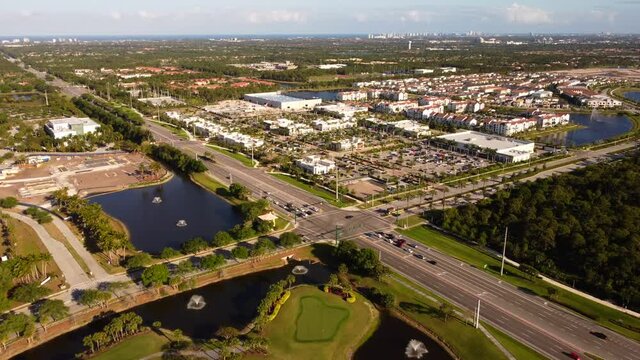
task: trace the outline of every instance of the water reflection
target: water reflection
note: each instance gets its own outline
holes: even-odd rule
[[[130,233],[132,242],[137,249],[158,254],[166,246],[177,248],[185,241],[196,236],[201,236],[209,240],[218,230],[228,230],[241,221],[240,215],[226,202],[217,196],[201,188],[189,180],[176,175],[171,181],[161,185],[129,190],[93,197],[90,201],[99,203],[105,211],[121,220],[127,227]]]
[[[596,112],[590,114],[571,114],[571,122],[584,126],[584,128],[575,130],[555,133],[536,138],[536,142],[540,142],[557,146],[579,146],[587,144],[600,142],[604,140],[619,136],[631,130],[633,125],[627,117],[622,115],[603,115]]]

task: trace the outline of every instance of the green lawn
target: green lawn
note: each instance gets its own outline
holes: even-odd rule
[[[295,342],[321,342],[333,340],[343,324],[350,317],[350,310],[344,306],[333,306],[326,303],[326,296],[311,295],[300,298],[299,309],[299,313],[296,322]]]
[[[487,324],[482,324],[515,358],[519,360],[544,360],[548,358],[540,354],[534,350],[528,347],[514,339],[497,329]]]
[[[253,167],[254,165],[252,162],[251,158],[242,153],[233,152],[218,146],[208,144],[207,147],[212,149],[216,151],[241,162],[244,166],[249,167]]]
[[[341,298],[335,295],[325,293],[313,286],[303,286],[293,289],[290,297],[282,307],[276,318],[265,326],[261,333],[270,340],[269,353],[265,358],[282,360],[349,359],[358,346],[366,340],[377,326],[378,320],[378,314],[371,304],[359,295],[355,303],[349,304]],[[265,359],[260,355],[248,355],[248,359]]]
[[[441,299],[429,291],[412,284],[407,286],[410,282],[398,275],[394,275],[385,278],[383,282],[368,278],[363,278],[358,280],[360,286],[374,287],[394,294],[396,299],[396,307],[406,315],[430,330],[447,344],[458,357],[463,360],[476,360],[480,359],[493,360],[506,360],[506,356],[479,330],[457,318],[450,318],[446,321],[441,317],[438,309]],[[415,291],[419,287],[421,294]]]
[[[187,135],[185,130],[176,126],[175,125],[159,121],[151,120],[153,122],[159,125],[168,130],[173,134],[179,137],[184,140],[188,140],[189,136]]]
[[[297,187],[312,194],[321,198],[325,200],[329,203],[335,206],[340,207],[344,207],[354,205],[355,203],[353,200],[347,199],[336,201],[335,197],[335,193],[330,192],[325,189],[319,187],[314,185],[292,177],[287,175],[281,174],[271,174],[275,177],[281,180]]]
[[[640,319],[631,316],[611,308],[604,306],[578,295],[553,286],[540,279],[530,279],[515,267],[506,264],[504,280],[515,286],[543,297],[548,297],[548,288],[556,288],[557,294],[551,300],[596,321],[600,324],[627,337],[640,341],[640,333],[628,329],[611,322],[620,320],[628,325],[640,328]],[[500,260],[481,251],[425,226],[418,226],[407,230],[398,229],[399,232],[428,246],[450,255],[475,267],[483,270],[495,276],[499,276],[500,266]]]
[[[136,335],[123,341],[106,351],[101,353],[91,359],[100,360],[132,360],[139,359],[146,356],[157,353],[162,351],[162,346],[169,342],[167,338],[152,331],[150,331],[145,333]]]

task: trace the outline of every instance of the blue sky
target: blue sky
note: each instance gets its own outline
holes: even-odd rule
[[[0,12],[0,36],[65,34],[88,35],[186,34],[272,34],[293,33],[304,34],[406,32],[464,32],[468,31],[524,33],[533,32],[599,32],[640,33],[640,0],[526,0],[510,1],[488,0],[298,0],[110,0],[23,0],[3,2]]]

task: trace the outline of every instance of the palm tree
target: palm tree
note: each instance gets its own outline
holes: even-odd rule
[[[52,260],[52,256],[50,253],[46,252],[47,253],[43,253],[39,254],[38,259],[41,263],[41,270],[44,277],[47,273],[47,266],[48,262]]]
[[[84,346],[89,348],[90,349],[90,353],[94,353],[95,349],[94,339],[94,335],[88,335],[83,338],[83,344]]]
[[[46,333],[46,324],[51,321],[59,320],[69,315],[69,309],[62,300],[52,300],[48,299],[42,304],[38,311],[38,320],[39,321]]]
[[[290,290],[292,285],[294,284],[296,280],[294,275],[293,277],[291,274],[286,277],[286,281],[288,285],[288,289]]]

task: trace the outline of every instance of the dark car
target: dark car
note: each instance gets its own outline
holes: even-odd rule
[[[421,254],[414,254],[414,256],[416,256],[418,258],[423,260],[427,258],[423,255]]]
[[[353,215],[347,215],[346,214],[345,219],[349,219],[353,218]]]
[[[608,338],[607,335],[601,332],[593,331],[590,332],[590,333],[595,336],[601,339],[606,340]]]
[[[437,263],[437,261],[433,260],[429,260],[427,261],[429,264],[436,265]]]

